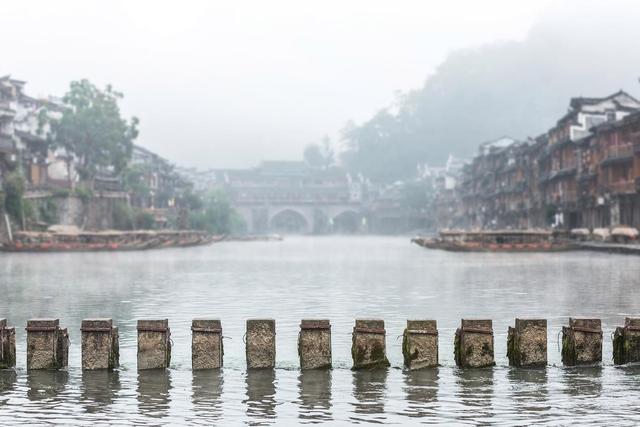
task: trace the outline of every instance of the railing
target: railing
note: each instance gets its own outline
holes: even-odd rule
[[[624,158],[628,157],[633,156],[634,150],[632,144],[624,144],[620,145],[617,145],[606,149],[604,155],[604,159],[606,160],[618,158]]]
[[[603,184],[603,189],[610,192],[615,193],[621,194],[628,193],[634,193],[636,190],[636,182],[631,180],[629,181],[619,181],[619,182]]]

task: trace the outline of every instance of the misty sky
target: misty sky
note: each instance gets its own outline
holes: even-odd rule
[[[416,1],[407,0],[241,1],[218,2],[202,0],[162,1],[23,0],[3,2],[0,23],[3,44],[0,72],[28,82],[27,91],[30,95],[63,94],[70,80],[86,78],[101,86],[110,83],[125,94],[124,112],[141,118],[141,132],[138,142],[181,165],[200,167],[249,167],[264,159],[299,159],[305,144],[319,141],[326,132],[334,138],[348,119],[366,120],[377,110],[392,103],[396,92],[417,88],[452,49],[504,40],[521,39],[549,5],[550,0]]]

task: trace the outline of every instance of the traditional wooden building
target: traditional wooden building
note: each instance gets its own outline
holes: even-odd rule
[[[640,174],[639,121],[640,102],[625,92],[620,91],[604,98],[571,98],[568,112],[545,134],[523,143],[507,138],[481,144],[479,155],[463,170],[458,191],[467,225],[473,228],[521,228],[550,226],[569,229],[579,227],[603,227],[621,224],[640,225],[640,207],[637,194]]]

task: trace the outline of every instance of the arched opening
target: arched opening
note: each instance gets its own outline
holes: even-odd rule
[[[332,223],[332,231],[337,233],[352,234],[358,231],[361,219],[359,214],[354,211],[344,211],[338,215],[333,218]]]
[[[294,234],[305,233],[308,231],[308,223],[305,217],[300,213],[294,210],[286,209],[273,216],[270,223],[270,230],[281,233],[290,233]]]

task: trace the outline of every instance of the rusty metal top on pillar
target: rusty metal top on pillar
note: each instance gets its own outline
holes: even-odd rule
[[[82,320],[81,325],[81,332],[108,332],[112,331],[113,327],[113,323],[112,319],[108,318],[97,318],[93,319],[86,319]]]
[[[168,332],[168,319],[162,319],[158,320],[137,320],[137,330],[140,332]]]
[[[191,329],[193,332],[210,333],[222,333],[221,321],[218,319],[193,319]]]
[[[331,329],[330,321],[324,319],[320,320],[314,319],[303,319],[301,321],[300,328],[303,330],[313,330],[315,329],[320,330],[324,330]]]
[[[32,319],[27,321],[27,327],[24,329],[28,332],[42,332],[53,331],[59,328],[59,319],[43,318],[39,319]]]

